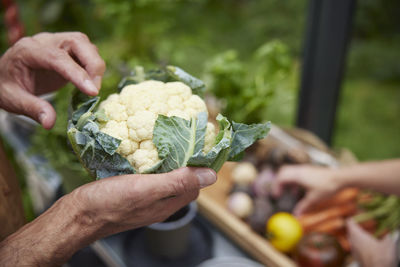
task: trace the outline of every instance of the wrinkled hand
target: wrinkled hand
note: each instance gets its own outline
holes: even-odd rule
[[[107,235],[126,230],[143,226],[162,221],[187,204],[197,198],[200,188],[213,184],[216,180],[216,174],[212,169],[202,168],[181,168],[168,173],[161,174],[131,175],[126,175],[103,179],[83,186],[72,192],[72,194],[77,203],[86,211],[87,217],[91,224],[100,226],[102,235]]]
[[[299,215],[321,200],[334,194],[334,193],[341,188],[334,178],[334,170],[327,168],[310,166],[309,165],[285,166],[280,169],[272,186],[272,191],[275,196],[279,196],[286,185],[296,184],[301,186],[307,190],[306,195],[299,201],[294,210],[294,215]]]
[[[28,116],[42,124],[44,128],[48,129],[52,128],[55,122],[56,116],[54,109],[48,102],[36,96],[57,90],[70,81],[79,89],[90,96],[97,95],[100,88],[103,74],[105,70],[105,64],[99,55],[96,47],[91,43],[86,35],[78,32],[67,32],[65,33],[42,33],[21,39],[4,54],[0,59],[0,107],[11,112]]]
[[[205,168],[182,168],[165,174],[127,175],[107,178],[87,184],[78,188],[57,201],[47,210],[37,218],[23,227],[0,243],[0,266],[39,266],[43,267],[60,266],[68,260],[77,250],[86,246],[98,239],[112,234],[162,221],[197,197],[200,188],[213,184],[216,180],[216,175],[213,170]]]
[[[347,220],[347,229],[353,255],[360,264],[364,267],[371,267],[375,266],[388,267],[393,267],[397,266],[396,247],[395,243],[389,235],[385,235],[387,236],[381,240],[377,239],[363,229],[356,223],[352,220]]]

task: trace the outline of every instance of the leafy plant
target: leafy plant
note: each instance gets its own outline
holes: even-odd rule
[[[280,41],[275,40],[264,44],[255,51],[250,59],[246,61],[240,60],[237,51],[233,50],[229,50],[213,58],[206,66],[206,78],[210,85],[210,91],[223,101],[223,108],[224,112],[234,119],[248,123],[263,122],[269,115],[269,106],[273,104],[280,105],[280,113],[286,104],[288,106],[293,106],[293,102],[289,103],[282,101],[283,94],[290,102],[295,99],[294,85],[290,83],[290,79],[294,72],[294,65],[288,47]],[[281,120],[277,120],[281,124]]]

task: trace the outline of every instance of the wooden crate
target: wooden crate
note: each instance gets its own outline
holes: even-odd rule
[[[267,266],[276,267],[296,266],[296,264],[287,256],[273,248],[266,239],[252,230],[250,226],[228,211],[226,207],[226,202],[231,185],[231,180],[229,176],[232,168],[236,163],[227,162],[218,173],[218,180],[214,185],[202,190],[198,199],[199,212],[206,217],[250,255],[262,263]]]
[[[266,239],[252,230],[248,224],[229,212],[226,203],[232,184],[230,177],[231,170],[238,163],[227,162],[218,173],[218,180],[215,184],[202,190],[198,199],[199,210],[201,214],[205,216],[244,250],[249,254],[262,263],[267,266],[277,266],[281,267],[292,266],[296,266],[295,262],[286,255],[274,249]],[[358,161],[351,152],[345,149],[334,153],[319,139],[311,133],[300,129],[289,129],[283,130],[273,124],[272,130],[266,140],[261,141],[258,145],[265,146],[281,146],[289,148],[297,148],[306,151],[309,156],[312,163],[334,167],[353,164]]]

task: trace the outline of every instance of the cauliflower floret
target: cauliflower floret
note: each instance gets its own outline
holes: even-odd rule
[[[148,110],[153,113],[158,114],[167,115],[169,108],[167,104],[162,102],[153,102],[155,103],[151,104]]]
[[[129,138],[134,141],[136,142],[140,142],[142,140],[138,137],[137,132],[138,131],[131,129],[129,129]]]
[[[128,139],[123,139],[119,147],[118,148],[117,152],[121,154],[123,156],[127,156],[133,153],[137,150],[139,146],[137,142],[132,141]]]
[[[187,108],[189,109],[185,109],[183,112],[188,115],[188,117],[192,118],[196,118],[199,112],[199,111],[196,110],[191,108]]]
[[[126,121],[127,119],[126,106],[120,103],[119,100],[119,96],[115,94],[111,95],[107,98],[107,99],[102,102],[99,108],[104,110],[104,111],[106,115],[110,120],[121,121]]]
[[[181,109],[183,107],[182,104],[182,98],[180,96],[176,95],[173,95],[168,98],[168,104],[169,108],[173,110],[176,109]]]
[[[169,82],[165,84],[165,88],[167,92],[170,96],[177,96],[184,101],[189,99],[192,95],[191,89],[185,84],[181,82]]]
[[[126,86],[121,90],[121,91],[119,95],[121,96],[119,97],[125,97],[130,96],[135,94],[136,87],[137,88],[139,88],[138,84],[131,84]]]
[[[196,111],[196,114],[200,112],[207,112],[207,108],[204,101],[198,96],[196,95],[192,95],[184,104],[185,110],[192,109]]]
[[[168,117],[174,116],[182,118],[188,120],[190,120],[191,116],[183,111],[181,110],[171,110],[173,111],[169,111],[167,114]]]
[[[128,161],[140,171],[138,172],[143,172],[154,166],[154,165],[158,163],[159,159],[157,150],[137,149],[134,153],[129,156],[128,157]]]
[[[208,121],[207,125],[205,137],[205,142],[203,151],[205,152],[203,153],[207,153],[211,150],[215,143],[216,134],[215,131],[215,125],[209,122]]]
[[[113,137],[118,139],[123,140],[128,138],[128,130],[127,125],[125,121],[120,122],[112,120],[109,120],[101,130],[103,132]]]
[[[103,109],[109,121],[99,124],[101,131],[121,140],[121,143],[117,151],[120,154],[125,157],[138,172],[142,172],[152,167],[159,162],[157,149],[152,141],[155,122],[159,114],[167,116],[175,116],[183,118],[187,120],[196,117],[199,112],[207,112],[206,106],[203,100],[196,95],[192,95],[190,87],[180,82],[171,82],[165,83],[158,81],[146,81],[141,83],[125,86],[122,90],[120,94],[113,94],[101,103],[99,108]],[[215,126],[208,122],[205,140],[204,152],[208,152],[214,144],[215,138]]]
[[[157,149],[156,148],[153,143],[152,140],[146,140],[141,142],[139,147],[141,148],[139,149],[153,150]]]
[[[113,102],[118,103],[119,101],[119,95],[116,93],[109,95],[106,100],[100,103],[100,108],[108,102]]]
[[[138,84],[137,90],[138,92],[143,91],[141,92],[146,92],[150,90],[157,92],[160,91],[164,90],[165,85],[166,84],[160,81],[152,80],[147,80],[149,81],[140,82],[142,83]]]
[[[140,140],[145,140],[152,139],[154,126],[156,118],[156,114],[149,111],[139,111],[134,115],[129,117],[127,123],[129,129],[136,131],[136,137]]]

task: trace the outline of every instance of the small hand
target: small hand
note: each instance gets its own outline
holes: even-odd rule
[[[349,238],[351,245],[352,252],[357,261],[364,267],[375,266],[389,267],[393,267],[397,266],[396,247],[395,243],[389,235],[385,235],[387,236],[381,240],[377,239],[363,229],[356,223],[351,219],[347,221],[347,230]]]
[[[161,174],[131,175],[125,175],[103,179],[83,186],[72,192],[73,199],[85,210],[90,224],[99,226],[102,235],[107,235],[126,230],[143,226],[162,221],[187,204],[197,198],[200,188],[213,184],[216,180],[216,175],[213,170],[205,168],[181,168],[168,173]]]
[[[28,116],[42,124],[44,128],[48,129],[52,128],[55,122],[56,116],[54,109],[48,102],[36,96],[57,90],[70,81],[79,89],[83,92],[92,96],[97,95],[101,85],[101,81],[105,68],[105,64],[99,55],[96,47],[91,43],[86,35],[78,32],[67,32],[65,33],[42,33],[21,39],[4,54],[0,59],[0,107],[8,111]]]
[[[330,196],[341,188],[334,178],[334,170],[327,168],[304,165],[300,165],[298,166],[285,166],[280,169],[272,186],[272,191],[274,195],[278,196],[281,194],[282,190],[285,185],[296,184],[304,187],[307,191],[305,196],[299,201],[294,210],[294,215],[299,215],[312,206],[321,200]]]

